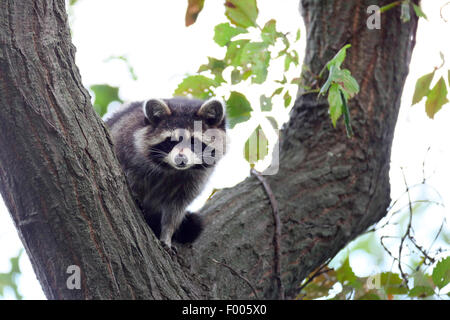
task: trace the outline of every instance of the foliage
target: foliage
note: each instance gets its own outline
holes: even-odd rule
[[[116,102],[123,103],[119,96],[119,87],[108,85],[110,84],[95,84],[90,86],[91,91],[94,95],[94,99],[93,106],[96,112],[102,117],[105,115],[108,110],[108,107],[111,102]],[[111,56],[103,61],[106,63],[115,60],[122,61],[126,65],[129,74],[132,80],[136,81],[138,78],[133,67],[125,55],[120,55],[118,56]]]
[[[336,123],[340,116],[344,113],[345,124],[348,136],[351,137],[353,135],[350,121],[349,110],[347,104],[348,100],[359,92],[359,86],[356,80],[352,76],[349,70],[340,68],[345,59],[346,55],[346,50],[352,46],[348,44],[341,48],[338,52],[326,65],[328,72],[328,78],[319,91],[319,95],[324,95],[328,92],[329,111],[333,126],[336,127]],[[320,78],[323,72],[323,70],[319,76]]]
[[[345,260],[339,267],[323,266],[314,271],[309,277],[304,280],[304,285],[301,286],[297,299],[313,299],[350,300],[371,300],[418,299],[444,299],[450,296],[450,292],[443,292],[443,288],[449,284],[450,280],[450,257],[443,258],[437,262],[431,270],[426,273],[421,269],[411,272],[408,276],[407,282],[401,277],[399,273],[389,271],[371,274],[365,277],[356,275],[351,266],[348,254]]]
[[[416,104],[426,97],[425,108],[426,113],[429,118],[433,119],[435,114],[442,108],[442,106],[449,102],[447,96],[448,92],[445,80],[443,76],[441,76],[434,86],[430,88],[433,79],[437,70],[441,69],[445,63],[444,55],[441,52],[442,63],[440,67],[435,67],[433,71],[419,78],[416,83],[413,98],[412,105]],[[450,70],[448,70],[449,77],[447,78],[450,87]]]
[[[441,76],[432,89],[430,86],[437,70],[441,69],[445,63],[444,55],[440,53],[442,61],[442,65],[439,67],[435,67],[432,72],[424,75],[418,79],[415,86],[415,90],[413,98],[412,105],[416,104],[422,100],[422,98],[426,97],[425,108],[426,114],[430,119],[434,119],[435,114],[442,108],[442,106],[449,102],[447,85],[449,86],[450,88],[450,70],[447,70],[448,78],[446,83],[443,75]],[[410,0],[403,0],[401,1],[395,1],[380,8],[381,13],[388,11],[397,6],[401,5],[401,15],[400,17],[403,22],[409,22],[411,18],[410,12],[412,11],[420,18],[428,19],[420,6],[415,4]]]
[[[0,273],[0,296],[4,296],[4,292],[5,288],[10,288],[14,292],[16,299],[20,300],[22,297],[18,290],[17,279],[21,272],[19,265],[19,260],[23,252],[23,249],[21,249],[16,257],[10,257],[11,270],[7,273]]]
[[[450,257],[448,252],[444,251],[445,244],[440,243],[436,248],[432,247],[439,239],[448,245],[450,244],[444,232],[446,225],[445,218],[433,238],[432,244],[427,244],[428,249],[414,237],[413,219],[418,219],[429,205],[444,207],[442,203],[428,200],[411,200],[410,190],[408,186],[405,193],[408,197],[408,203],[404,206],[398,205],[400,199],[394,201],[387,216],[375,226],[359,237],[342,250],[332,261],[326,263],[310,274],[303,282],[299,289],[298,299],[349,299],[353,300],[406,299],[447,299],[450,295]],[[373,272],[365,276],[358,276],[352,267],[352,253],[362,252],[376,262]],[[390,259],[391,269],[380,270],[386,257]],[[426,187],[425,181],[416,186]],[[364,268],[370,269],[368,262]],[[391,232],[396,227],[396,232]]]
[[[198,16],[198,15],[203,8],[204,4],[204,0],[188,0],[188,7],[186,12],[185,21],[185,25],[188,26],[192,25],[196,20]]]
[[[118,87],[114,87],[107,84],[99,84],[90,86],[91,91],[93,91],[95,96],[95,100],[94,101],[93,106],[96,112],[102,117],[107,111],[108,106],[111,102],[115,101],[122,102],[118,95],[119,89]]]
[[[278,130],[278,124],[273,109],[274,105],[273,98],[277,96],[282,98],[285,113],[292,104],[293,91],[291,87],[296,84],[296,79],[287,79],[284,73],[292,67],[299,67],[299,55],[292,45],[300,39],[300,30],[296,31],[294,39],[289,33],[282,33],[277,28],[276,20],[272,19],[260,26],[257,21],[259,12],[256,0],[229,0],[224,3],[225,12],[228,22],[221,23],[215,26],[213,41],[225,50],[224,57],[208,57],[208,62],[200,66],[196,74],[187,76],[176,89],[174,94],[194,97],[204,99],[213,96],[221,96],[227,103],[227,112],[230,128],[249,121],[255,113],[260,113],[265,122],[271,123],[269,127],[257,123],[249,136],[245,137],[244,158],[252,164],[265,158],[269,153],[268,139],[265,130]],[[245,83],[260,85],[268,82],[269,70],[274,61],[284,59],[284,70],[280,75],[272,77],[282,80],[272,81],[277,87],[275,91],[261,94],[258,101],[260,108],[256,108],[257,101],[253,102],[242,92],[235,88]],[[188,1],[188,13],[192,8],[195,1]],[[218,92],[226,92],[222,97]],[[257,149],[262,146],[262,150]]]

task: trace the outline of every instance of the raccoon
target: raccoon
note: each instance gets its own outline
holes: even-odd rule
[[[186,212],[186,208],[201,191],[219,159],[224,155],[226,147],[226,125],[225,106],[220,100],[212,99],[206,101],[195,99],[177,97],[168,99],[151,99],[141,102],[134,102],[124,106],[106,121],[114,143],[117,156],[126,176],[131,189],[144,214],[145,219],[155,234],[168,248],[172,248],[172,238],[179,243],[194,242],[202,230],[202,221],[197,214]]]

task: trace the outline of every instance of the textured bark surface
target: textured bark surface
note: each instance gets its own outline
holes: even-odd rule
[[[207,223],[205,232],[196,243],[179,249],[179,259],[172,259],[158,244],[136,208],[111,148],[111,142],[102,122],[95,114],[74,62],[74,49],[71,43],[63,1],[41,0],[30,2],[8,0],[0,2],[0,189],[40,281],[48,298],[82,299],[135,298],[139,299],[186,298],[254,298],[250,285],[211,259],[225,263],[250,281],[262,299],[278,297],[274,275],[273,219],[268,198],[261,184],[254,176],[233,188],[217,192],[203,210]],[[383,216],[389,203],[389,168],[390,150],[402,92],[414,43],[417,21],[414,15],[409,23],[400,23],[399,8],[383,13],[381,30],[368,30],[366,9],[374,0],[336,1],[302,0],[301,9],[307,29],[307,51],[304,63],[307,71],[302,74],[302,83],[311,85],[326,62],[346,43],[352,43],[345,65],[360,83],[361,93],[349,103],[355,136],[348,140],[341,125],[333,129],[327,113],[327,105],[300,91],[289,121],[281,133],[280,169],[277,175],[266,177],[278,202],[282,227],[281,247],[282,251],[281,273],[287,299],[295,297],[301,280],[322,263],[333,256],[352,239]],[[82,290],[68,290],[66,286],[68,265],[79,265],[82,271]],[[380,6],[391,1],[378,1]]]
[[[327,105],[317,100],[315,95],[303,95],[300,89],[289,123],[281,131],[280,169],[277,175],[266,177],[279,204],[282,224],[282,278],[287,298],[296,297],[302,279],[328,259],[332,257],[351,240],[383,216],[390,202],[389,167],[391,145],[402,92],[414,43],[417,21],[414,17],[410,23],[401,23],[399,10],[392,10],[382,15],[381,30],[369,30],[366,26],[366,8],[375,1],[331,1],[303,0],[300,7],[307,30],[307,44],[302,83],[311,86],[325,64],[347,43],[352,43],[344,67],[350,70],[361,86],[360,94],[349,103],[355,137],[347,139],[341,120],[337,130],[332,128]],[[274,230],[268,198],[259,182],[253,176],[233,189],[220,191],[204,210],[209,222],[209,227],[187,256],[191,257],[192,270],[211,282],[213,296],[239,298],[253,296],[252,290],[243,280],[239,281],[229,270],[211,262],[210,258],[224,261],[235,270],[241,272],[257,289],[259,297],[277,298],[272,241]],[[377,1],[381,6],[391,1]]]
[[[201,297],[192,280],[187,278],[178,263],[171,263],[171,259],[158,245],[136,207],[111,147],[112,143],[102,121],[94,112],[87,90],[82,87],[79,73],[74,61],[75,49],[71,42],[63,0],[11,1],[0,2],[0,190],[47,297],[51,299],[102,299],[125,298],[172,299]],[[81,271],[82,290],[69,290],[66,285],[67,269],[70,265],[78,265]]]

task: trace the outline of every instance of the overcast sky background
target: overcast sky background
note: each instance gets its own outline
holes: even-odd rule
[[[77,48],[76,61],[82,75],[83,83],[87,87],[93,84],[106,83],[120,87],[120,95],[123,100],[138,100],[153,97],[169,97],[186,74],[194,74],[200,65],[206,62],[206,56],[223,57],[224,50],[213,42],[213,26],[226,20],[221,2],[206,1],[197,23],[188,28],[183,25],[187,1],[102,0],[79,0],[73,11],[72,20],[73,42]],[[421,4],[429,20],[420,19],[416,45],[402,99],[402,105],[395,133],[391,167],[392,198],[397,199],[405,189],[400,167],[403,167],[410,186],[421,181],[423,160],[426,155],[425,169],[429,184],[439,191],[440,195],[429,193],[429,197],[436,197],[450,204],[450,109],[447,103],[432,121],[426,117],[424,101],[411,108],[412,95],[417,78],[432,71],[435,66],[441,65],[440,51],[450,60],[449,24],[440,19],[439,9],[447,1],[425,0]],[[252,131],[257,122],[253,122],[232,132],[232,139],[236,144],[226,159],[221,164],[210,184],[208,189],[232,186],[247,176],[249,167],[242,158],[242,142],[239,138]],[[279,31],[295,33],[301,23],[298,11],[298,0],[286,0],[280,1],[258,0],[260,12],[257,23],[262,24],[275,17]],[[6,208],[0,198],[0,272],[9,272],[9,258],[16,255],[22,245],[17,235]],[[45,299],[27,257],[23,257],[19,263],[23,273],[20,279],[20,291],[25,299]],[[267,87],[244,84],[239,88],[253,103]],[[132,80],[125,65],[119,61],[104,62],[107,58],[114,55],[126,55],[138,76],[138,81]],[[445,215],[449,218],[449,209],[433,209],[433,219],[423,220],[435,229],[434,223]],[[447,79],[448,61],[438,73],[432,84],[442,75]],[[298,46],[301,61],[303,56],[305,32],[302,28],[302,42]],[[450,20],[450,5],[443,9],[443,16]],[[11,292],[6,291],[6,298],[15,298]],[[362,259],[359,267],[364,274],[364,264]],[[203,198],[209,193],[205,191]]]

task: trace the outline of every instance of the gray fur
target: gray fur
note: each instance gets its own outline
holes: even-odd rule
[[[223,153],[218,152],[217,158],[221,157],[225,151],[226,144],[225,121],[224,109],[220,110],[217,105],[221,102],[207,101],[208,105],[201,100],[182,98],[163,99],[153,99],[142,102],[134,102],[124,106],[109,118],[106,122],[110,129],[117,156],[125,173],[130,186],[147,219],[152,219],[152,216],[161,215],[161,231],[160,240],[170,247],[172,236],[182,222],[186,212],[186,208],[200,192],[212,172],[214,164],[197,164],[183,168],[177,168],[172,162],[167,161],[168,155],[161,159],[157,157],[161,150],[154,151],[155,147],[159,149],[176,130],[182,129],[192,136],[198,137],[198,133],[194,135],[194,121],[201,121],[202,134],[206,137],[201,141],[206,145],[211,146],[207,132],[216,130],[221,136]],[[215,139],[216,148],[220,139]]]

